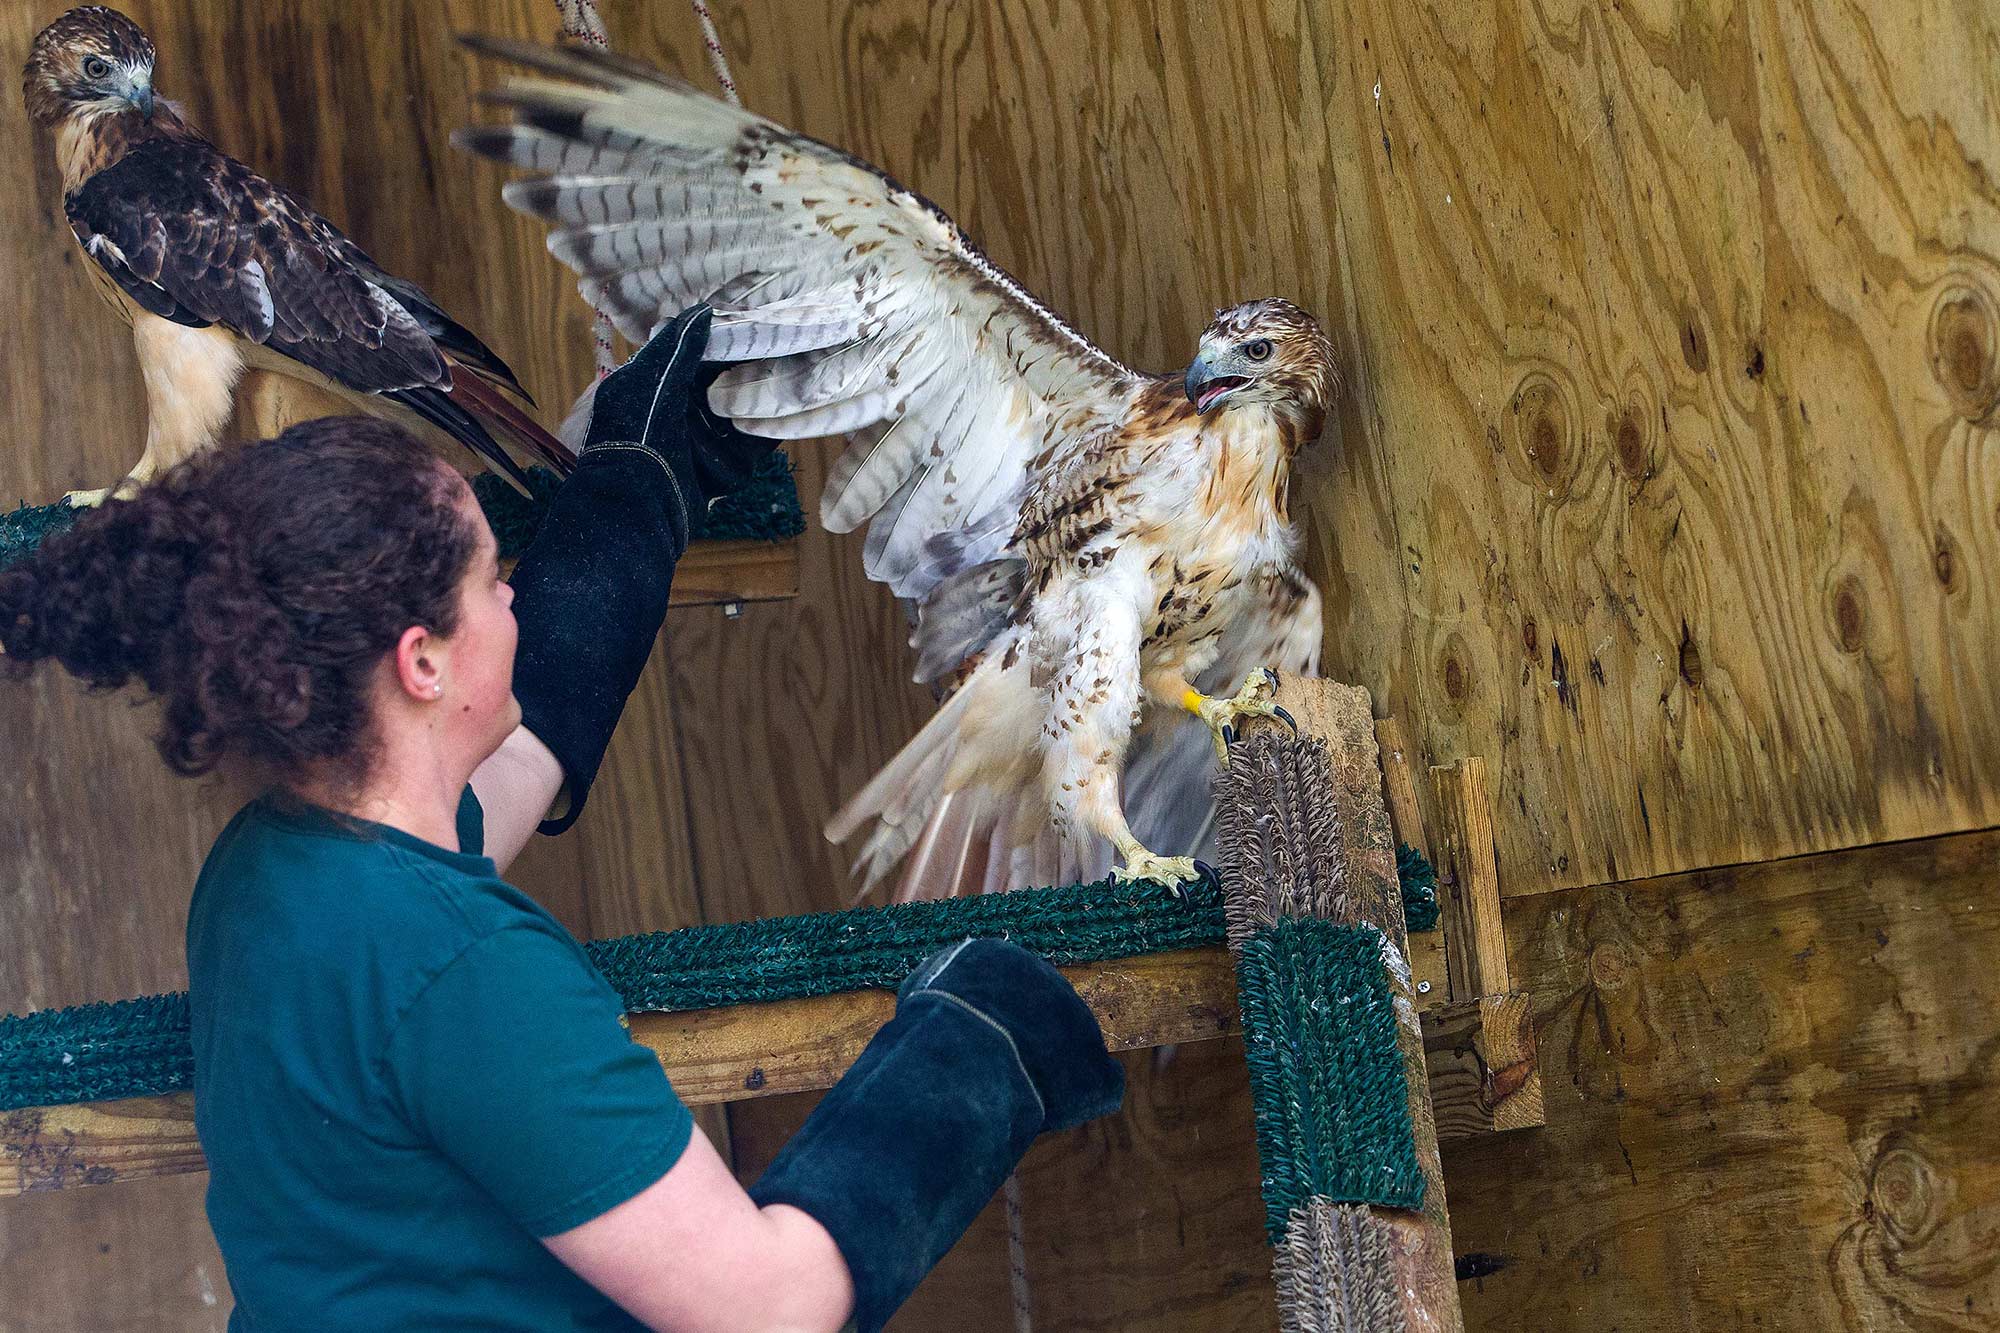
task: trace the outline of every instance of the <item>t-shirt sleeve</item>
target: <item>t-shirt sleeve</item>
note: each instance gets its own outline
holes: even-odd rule
[[[387,1063],[389,1084],[413,1126],[491,1194],[520,1225],[539,1238],[554,1235],[590,1220],[652,1185],[680,1158],[692,1131],[692,1118],[652,1054],[632,1041],[621,1024],[616,1000],[569,941],[535,923],[505,926],[468,947],[410,1004],[391,1037]]]

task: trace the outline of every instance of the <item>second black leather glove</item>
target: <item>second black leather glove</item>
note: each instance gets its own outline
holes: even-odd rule
[[[899,989],[897,1010],[749,1192],[760,1205],[788,1203],[820,1221],[836,1243],[852,1276],[858,1333],[876,1333],[967,1228],[1038,1135],[1116,1111],[1123,1096],[1123,1069],[1108,1053],[1095,1017],[1063,976],[1045,960],[1004,940],[973,938],[929,958]]]
[[[564,795],[541,831],[558,834],[578,817],[627,698],[643,669],[664,619],[674,569],[708,505],[743,484],[776,442],[742,433],[708,412],[705,392],[722,367],[703,364],[712,313],[702,304],[684,312],[598,385],[583,451],[512,577],[519,636],[513,683],[526,727],[548,747],[564,768]]]

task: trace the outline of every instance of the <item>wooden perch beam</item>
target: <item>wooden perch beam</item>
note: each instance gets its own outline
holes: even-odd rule
[[[656,1052],[685,1102],[698,1105],[829,1088],[894,1009],[891,992],[867,990],[829,996],[678,1013],[635,1013],[628,1018],[635,1039]],[[0,1197],[204,1170],[206,1166],[194,1131],[192,1095],[164,1096],[0,1112]],[[1223,947],[1129,958],[1063,969],[1097,1015],[1112,1049],[1133,1050],[1233,1035],[1239,1028],[1233,967]],[[1513,1003],[1521,997],[1502,996],[1423,1014],[1425,1045],[1440,1139],[1540,1122],[1540,1082],[1532,1080],[1533,1119],[1519,1061],[1532,1071],[1533,1041],[1524,1006],[1500,1011],[1505,1025],[1496,1035],[1484,1005]]]
[[[692,542],[675,569],[669,597],[670,607],[784,600],[796,597],[799,587],[799,563],[797,539],[780,542],[741,540]]]

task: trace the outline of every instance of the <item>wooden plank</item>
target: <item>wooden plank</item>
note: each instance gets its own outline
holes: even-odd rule
[[[1454,942],[1448,962],[1453,1000],[1469,1000],[1510,990],[1506,940],[1502,924],[1499,879],[1494,857],[1494,824],[1487,792],[1485,761],[1475,756],[1448,767],[1432,767],[1431,776],[1441,823],[1438,869],[1441,918],[1446,934]]]
[[[1461,1287],[1470,1326],[1561,1333],[1683,1333],[1691,1329],[1968,1330],[2000,1327],[2000,1269],[1992,1263],[2000,1210],[2000,1056],[1992,1016],[2000,1011],[2000,830],[1524,899],[1510,903],[1508,928],[1521,981],[1532,997],[1548,1124],[1537,1133],[1459,1140],[1445,1147],[1460,1263],[1480,1278]]]
[[[868,990],[832,997],[782,1001],[685,1013],[634,1014],[628,1018],[633,1037],[659,1055],[678,1092],[690,1104],[830,1088],[895,1009],[891,991]],[[1234,973],[1226,951],[1213,948],[1131,958],[1062,969],[1097,1016],[1113,1051],[1208,1040],[1237,1030]]]
[[[677,1013],[634,1013],[627,1018],[634,1039],[656,1053],[684,1101],[698,1107],[830,1088],[894,1009],[893,993],[869,989],[838,995]],[[194,1132],[192,1094],[0,1112],[0,1197],[205,1170]],[[1234,975],[1227,951],[1217,946],[1063,968],[1097,1016],[1113,1051],[1184,1045],[1232,1035],[1239,1030]],[[1520,1027],[1519,997],[1504,996],[1424,1014],[1421,1035],[1441,1137],[1534,1125],[1533,1033]]]
[[[1424,1051],[1424,1036],[1409,975],[1394,963],[1407,957],[1407,933],[1370,700],[1367,690],[1326,680],[1289,676],[1281,683],[1276,700],[1290,712],[1302,733],[1327,743],[1333,789],[1324,795],[1337,811],[1343,853],[1339,921],[1372,925],[1383,935],[1388,977],[1397,1012],[1397,1039],[1403,1060],[1416,1157],[1427,1183],[1421,1212],[1371,1206],[1366,1219],[1387,1241],[1401,1316],[1398,1326],[1412,1333],[1452,1333],[1463,1328],[1452,1263],[1452,1235]],[[1266,719],[1257,725],[1278,726]]]
[[[1545,1123],[1545,1110],[1528,995],[1515,993],[1453,1003],[1426,1015],[1424,1026],[1425,1058],[1440,1144],[1480,1134],[1536,1127]]]
[[[1418,803],[1413,755],[1400,722],[1393,718],[1381,718],[1375,724],[1385,794],[1393,836],[1431,861],[1433,853]],[[1409,933],[1409,960],[1418,1011],[1436,1009],[1451,1001],[1447,955],[1449,946],[1440,913],[1439,924],[1430,931]]]
[[[1219,135],[1199,199],[1242,199],[1229,159],[1265,178],[1266,199],[1336,200],[1346,291],[1306,298],[1334,311],[1360,374],[1342,440],[1357,464],[1301,488],[1339,538],[1313,547],[1310,568],[1340,586],[1389,553],[1348,538],[1389,509],[1401,586],[1400,633],[1368,633],[1333,599],[1328,670],[1392,686],[1387,702],[1437,762],[1486,755],[1510,811],[1497,827],[1504,892],[1518,894],[1984,826],[2000,820],[2000,697],[1989,680],[2000,651],[2000,540],[1996,540],[1996,347],[2000,347],[2000,102],[1989,95],[2000,8],[1929,0],[1886,6],[1795,0],[1709,6],[1489,4],[1467,11],[1384,0],[1342,0],[1319,11],[1291,68],[1311,71],[1295,105],[1272,99]],[[1277,142],[1295,113],[1326,122],[1326,160],[1285,166],[1245,145]],[[1289,234],[1246,200],[1217,220],[1265,238]],[[1247,43],[1220,24],[1198,68],[1229,67]],[[1325,169],[1338,191],[1302,190],[1300,177]],[[1058,176],[1072,164],[1038,144],[1042,168]]]
[[[692,543],[676,569],[669,604],[676,607],[775,601],[796,597],[800,586],[798,541],[772,542],[744,540],[719,540]]]

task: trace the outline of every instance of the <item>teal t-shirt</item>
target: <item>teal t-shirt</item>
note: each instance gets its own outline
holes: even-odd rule
[[[537,1239],[576,1227],[657,1182],[686,1148],[693,1122],[655,1059],[624,1032],[619,1001],[575,940],[540,906],[503,882],[483,855],[482,812],[468,789],[459,811],[460,852],[268,796],[241,810],[211,850],[191,901],[188,935],[197,1129],[212,1172],[206,1205],[236,1300],[231,1333],[416,1330],[632,1330],[642,1326],[560,1263]]]

